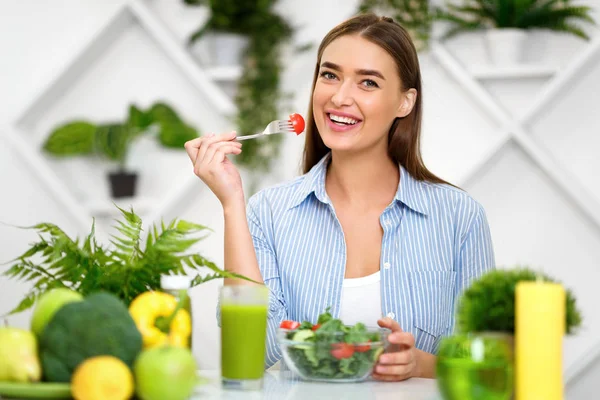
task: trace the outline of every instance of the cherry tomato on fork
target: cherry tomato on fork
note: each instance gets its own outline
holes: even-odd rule
[[[305,127],[305,122],[303,118],[300,114],[294,113],[289,116],[289,121],[291,122],[294,132],[298,135],[302,133],[304,131]]]
[[[293,330],[299,327],[300,325],[300,323],[296,321],[289,320],[285,320],[281,322],[280,327],[280,328],[285,329]]]

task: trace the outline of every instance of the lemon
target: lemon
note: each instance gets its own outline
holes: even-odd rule
[[[134,383],[133,374],[125,363],[119,359],[113,356],[98,356],[87,359],[78,366],[74,372],[71,383],[72,396],[77,400],[103,400],[107,399],[116,400],[124,400],[128,399],[133,395],[134,389]]]

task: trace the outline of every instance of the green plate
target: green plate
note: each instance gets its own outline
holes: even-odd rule
[[[44,382],[30,383],[0,382],[0,396],[17,399],[71,399],[71,393],[70,384],[66,383],[50,383]]]

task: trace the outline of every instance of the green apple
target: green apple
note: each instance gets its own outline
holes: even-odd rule
[[[9,327],[0,328],[0,382],[6,381],[15,382],[36,382],[40,380],[41,376],[41,367],[37,352],[37,341],[35,335],[30,331],[22,329]]]
[[[37,336],[39,338],[47,324],[61,307],[69,303],[83,300],[83,296],[77,292],[67,288],[56,288],[58,289],[53,289],[41,295],[37,301],[33,313],[31,323],[31,329]]]
[[[184,400],[189,398],[192,393],[197,382],[197,366],[190,349],[170,346],[151,348],[142,352],[135,361],[134,372],[136,383],[136,394],[143,400]]]

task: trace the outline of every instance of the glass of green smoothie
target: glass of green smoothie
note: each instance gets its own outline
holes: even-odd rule
[[[223,387],[228,389],[251,390],[258,390],[262,388],[265,363],[267,320],[267,313],[269,298],[269,291],[264,285],[228,285],[221,288],[220,295],[221,334],[221,374]]]

